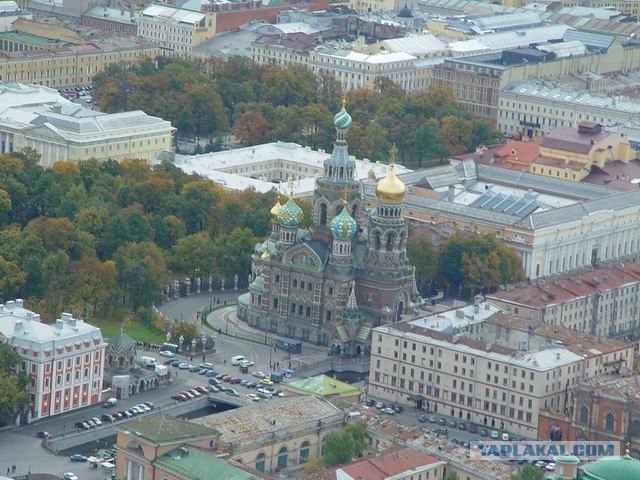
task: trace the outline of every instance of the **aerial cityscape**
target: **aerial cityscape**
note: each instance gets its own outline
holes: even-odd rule
[[[0,0],[0,480],[640,480],[640,0]]]

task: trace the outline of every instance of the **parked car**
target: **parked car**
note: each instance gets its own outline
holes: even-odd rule
[[[81,428],[84,430],[88,430],[93,427],[87,422],[82,422],[81,424]]]
[[[375,405],[375,401],[372,399],[367,399],[365,402],[365,404],[370,407],[376,406]]]
[[[87,457],[83,455],[79,454],[74,454],[69,457],[70,461],[75,462],[85,462],[87,461]]]
[[[44,431],[40,431],[36,432],[36,437],[39,438],[44,438],[48,436],[48,432]],[[77,424],[76,425],[77,427]]]
[[[258,384],[255,382],[250,382],[246,384],[246,387],[250,389],[253,389],[257,388]]]
[[[190,365],[189,367],[189,371],[192,372],[199,372],[200,368],[198,366]]]
[[[213,368],[213,364],[209,363],[202,363],[198,366],[201,368],[207,370],[209,370]]]
[[[114,419],[111,415],[105,414],[100,417],[102,421],[109,422],[113,422],[114,420]]]
[[[466,430],[466,424],[464,422],[460,422],[458,425],[458,429],[461,430]]]
[[[256,371],[251,374],[255,377],[261,379],[266,377],[266,376],[263,372],[259,371]]]
[[[207,393],[207,389],[203,386],[195,386],[197,387],[193,387],[202,394],[206,394]]]
[[[98,426],[102,425],[102,422],[96,417],[94,417],[90,419],[97,425],[95,426]]]
[[[491,436],[492,439],[498,439],[499,437],[499,433],[496,431],[492,431],[490,436]]]
[[[185,396],[189,399],[192,399],[196,397],[191,393],[188,391],[183,391],[179,393]]]
[[[540,460],[539,460],[535,462],[534,466],[538,468],[544,468],[547,462]]]
[[[194,397],[198,397],[202,395],[202,393],[197,390],[194,388],[195,389],[191,389],[187,391],[192,394]]]
[[[246,386],[249,382],[250,384],[250,381],[246,379],[242,379],[240,382],[241,387],[242,386]]]
[[[239,384],[241,383],[241,379],[236,377],[234,377],[229,380],[230,385],[231,384]]]
[[[216,377],[214,376],[218,375],[218,372],[214,370],[207,370],[205,374],[208,377]]]
[[[420,415],[418,418],[418,422],[423,423],[427,422],[428,418],[426,415]]]
[[[552,462],[550,462],[543,468],[547,471],[551,472],[555,470],[556,466],[556,464]]]
[[[116,420],[120,420],[119,419],[123,418],[123,416],[120,412],[116,412],[110,415]]]
[[[186,363],[179,363],[177,367],[178,368],[183,370],[187,370],[190,369],[190,365]]]
[[[159,354],[161,356],[169,358],[173,358],[175,356],[173,352],[167,351],[160,351]]]
[[[229,375],[225,375],[222,377],[222,381],[227,383],[230,382],[230,381],[232,377]]]
[[[87,420],[86,422],[89,426],[91,428],[95,428],[97,425],[91,420]]]
[[[219,380],[221,380],[224,376],[228,375],[227,374],[220,372],[222,373],[217,374],[215,378]]]
[[[395,413],[402,413],[400,412],[404,411],[404,407],[396,405],[392,407],[394,408]]]
[[[216,386],[220,385],[220,382],[216,379],[214,378],[210,378],[208,382],[211,385]]]
[[[170,367],[171,366],[174,367],[178,367],[181,362],[179,360],[175,359],[169,362]]]
[[[437,423],[438,419],[434,416],[432,414],[430,417],[429,415],[428,421],[431,423]]]
[[[443,426],[447,423],[445,418],[439,418],[438,420],[438,424]]]
[[[488,431],[486,429],[482,429],[479,433],[481,437],[487,437],[488,435]]]
[[[396,413],[394,409],[389,407],[385,407],[380,410],[381,412],[389,415],[393,415]]]
[[[450,420],[448,423],[449,427],[452,428],[456,428],[457,424],[455,420]]]
[[[172,395],[171,398],[178,401],[183,401],[187,400],[187,397],[181,394],[174,394],[176,395]]]
[[[474,424],[470,424],[469,427],[469,432],[472,433],[477,433],[477,426]]]
[[[74,473],[70,472],[66,472],[65,474],[64,472],[63,479],[66,480],[78,480],[78,478]]]
[[[234,389],[230,387],[225,391],[231,396],[238,397],[240,396],[239,392]]]
[[[501,436],[502,441],[509,441],[510,439],[509,434],[505,432],[503,432]]]
[[[216,386],[212,385],[211,384],[208,388],[209,392],[211,392],[215,393],[219,392],[219,390]]]

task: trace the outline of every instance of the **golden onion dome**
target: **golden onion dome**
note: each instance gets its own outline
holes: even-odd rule
[[[395,164],[397,152],[397,148],[394,143],[391,148],[390,153],[390,160],[386,175],[383,179],[378,182],[375,192],[378,199],[385,201],[399,201],[403,200],[406,192],[406,186],[395,174]]]
[[[273,216],[277,217],[281,207],[282,206],[280,202],[280,197],[278,194],[277,200],[273,207],[271,208],[270,212]]]
[[[406,186],[395,174],[395,168],[394,164],[390,164],[388,168],[386,176],[378,182],[375,192],[377,199],[391,201],[399,201],[403,200],[406,192]]]

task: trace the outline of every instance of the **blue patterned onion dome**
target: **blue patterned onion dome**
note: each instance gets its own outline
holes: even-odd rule
[[[343,208],[341,212],[332,220],[331,225],[331,229],[332,233],[335,238],[343,238],[345,239],[353,236],[357,229],[357,224],[353,217],[348,213],[347,208]]]
[[[346,130],[350,126],[352,122],[352,118],[346,110],[343,102],[342,108],[339,112],[335,114],[333,119],[335,128],[341,130]]]
[[[279,209],[278,214],[278,219],[281,225],[288,227],[296,227],[302,222],[303,218],[303,212],[301,208],[296,203],[293,198],[289,198],[289,200]]]

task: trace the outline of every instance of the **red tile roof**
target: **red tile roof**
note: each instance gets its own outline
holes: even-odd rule
[[[342,467],[342,470],[355,480],[383,480],[395,475],[438,462],[436,458],[414,449],[408,448],[404,448],[394,452],[389,452],[379,456],[363,459]]]

